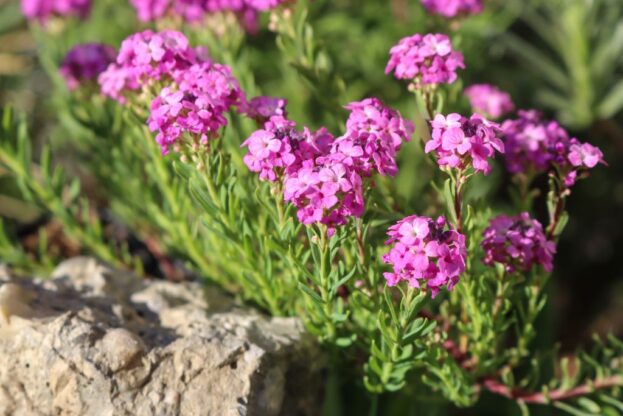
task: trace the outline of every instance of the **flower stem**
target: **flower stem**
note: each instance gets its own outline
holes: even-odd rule
[[[362,218],[355,218],[356,228],[356,238],[359,257],[359,260],[362,267],[365,267],[366,263],[365,245],[364,240],[362,226]]]
[[[462,177],[458,177],[456,183],[454,204],[456,215],[456,228],[458,232],[461,232],[462,226],[462,194],[461,196],[462,188]]]
[[[285,218],[284,201],[283,197],[284,193],[282,183],[281,181],[278,181],[277,184],[273,190],[273,194],[275,199],[275,203],[277,211],[278,217],[279,227],[279,231],[283,230],[285,223]]]
[[[318,226],[319,234],[320,262],[320,290],[321,298],[323,301],[323,310],[325,315],[326,337],[327,340],[331,340],[335,338],[336,334],[336,330],[335,325],[332,319],[332,301],[330,291],[330,252],[327,237],[327,231],[325,226]]]
[[[548,240],[552,240],[555,236],[555,232],[559,222],[564,212],[565,204],[565,198],[561,195],[557,195],[555,209],[550,219],[550,223],[547,229],[547,236]]]

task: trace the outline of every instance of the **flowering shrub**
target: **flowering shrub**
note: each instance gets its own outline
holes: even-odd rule
[[[157,257],[162,275],[193,274],[274,316],[298,316],[312,335],[331,352],[329,389],[336,389],[338,373],[356,391],[362,383],[369,395],[360,401],[374,410],[382,394],[400,392],[391,399],[421,406],[420,414],[442,413],[450,406],[476,406],[485,391],[514,401],[526,415],[527,404],[551,404],[564,411],[596,400],[616,409],[620,402],[615,398],[623,381],[621,341],[613,338],[596,354],[556,362],[556,372],[541,374],[547,354],[536,348],[537,318],[546,304],[547,282],[556,268],[558,241],[569,219],[565,208],[576,183],[607,162],[600,148],[571,136],[558,121],[548,121],[537,110],[515,110],[511,95],[485,83],[463,88],[462,73],[470,74],[469,30],[462,32],[457,22],[483,10],[483,1],[422,1],[425,11],[451,20],[433,20],[446,33],[405,34],[389,29],[364,46],[359,31],[345,42],[326,28],[321,42],[313,20],[340,3],[299,1],[123,0],[134,20],[119,39],[118,51],[99,42],[62,47],[75,38],[32,23],[33,30],[43,33],[38,53],[51,78],[60,80],[52,95],[58,110],[57,130],[81,156],[78,170],[87,172],[94,192],[81,192],[79,180],[65,177],[51,161],[47,144],[38,166],[24,129],[7,108],[3,113],[0,169],[13,176],[25,200],[57,219],[77,246],[119,266],[147,270],[128,242],[114,243],[106,231],[121,223]],[[25,15],[36,20],[88,15],[88,2],[22,2]],[[259,35],[251,38],[244,31],[211,33],[212,24],[228,26],[231,18]],[[384,45],[381,53],[337,55],[344,45],[363,48]],[[504,179],[510,184],[499,201],[492,200],[492,189]],[[396,40],[383,73],[388,38]],[[261,30],[260,14],[269,11],[267,30]],[[54,55],[52,45],[64,50],[64,58]],[[5,238],[0,226],[0,261]],[[371,26],[363,18],[357,31]],[[276,49],[265,43],[275,36]],[[359,377],[364,383],[352,382],[345,377]],[[465,96],[473,109],[467,114]],[[407,89],[394,79],[408,81]]]

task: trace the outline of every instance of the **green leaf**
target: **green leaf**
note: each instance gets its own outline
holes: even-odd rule
[[[623,402],[612,397],[608,396],[604,394],[600,394],[602,395],[599,395],[599,399],[605,403],[606,403],[616,408],[621,412],[623,413]]]
[[[596,414],[600,414],[601,410],[600,406],[595,402],[585,397],[580,397],[577,402],[582,407],[588,411]]]
[[[601,416],[598,414],[586,412],[580,409],[575,408],[572,406],[566,403],[562,402],[556,402],[552,405],[557,408],[566,412],[574,416]]]
[[[387,343],[392,345],[396,343],[396,337],[394,332],[388,328],[385,319],[385,315],[383,311],[379,311],[377,318],[377,323],[378,327],[381,332]]]
[[[390,314],[390,316],[395,327],[398,327],[399,323],[399,322],[393,301],[390,294],[390,290],[386,285],[383,290],[384,298],[385,299],[385,303]]]
[[[380,365],[378,360],[374,357],[370,357],[369,361],[368,362],[369,367],[378,375],[381,376],[383,373],[383,371]]]
[[[315,303],[320,304],[325,304],[325,303],[319,295],[314,291],[310,288],[304,284],[299,282],[298,286],[301,291],[302,291],[310,297]]]
[[[406,383],[403,379],[403,381],[396,383],[386,383],[385,385],[385,389],[390,392],[396,392],[400,390],[405,386]]]
[[[512,34],[506,34],[502,39],[505,45],[515,53],[528,67],[533,69],[545,78],[551,84],[556,87],[561,91],[567,91],[569,87],[569,82],[567,74],[553,61],[549,57],[549,56],[527,42]]]
[[[383,361],[385,362],[389,362],[390,358],[382,351],[378,347],[375,340],[372,340],[371,347],[371,353],[375,356],[379,358]]]
[[[603,119],[607,119],[611,118],[623,109],[623,80],[620,80],[611,88],[609,92],[601,102],[598,106],[596,113],[599,117]]]
[[[455,198],[454,194],[453,183],[452,179],[446,179],[444,183],[443,195],[446,206],[450,220],[452,223],[456,224],[457,220],[457,213],[455,208],[454,199]]]
[[[340,347],[345,348],[349,347],[353,344],[356,339],[356,335],[353,334],[352,336],[348,337],[340,337],[335,340],[335,344]]]

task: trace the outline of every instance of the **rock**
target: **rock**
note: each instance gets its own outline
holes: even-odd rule
[[[304,332],[299,321],[292,318],[268,318],[248,308],[243,308],[217,290],[207,290],[198,283],[176,283],[142,280],[129,273],[117,271],[93,259],[76,258],[59,265],[50,280],[14,278],[5,270],[0,275],[0,415],[156,415],[160,416],[173,415],[316,415],[320,412],[323,361],[318,349]]]

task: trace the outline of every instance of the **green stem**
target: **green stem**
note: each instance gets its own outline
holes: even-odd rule
[[[378,414],[379,395],[377,394],[372,394],[370,399],[370,403],[369,416],[377,416]]]
[[[283,195],[284,195],[283,189],[281,181],[278,181],[273,193],[275,199],[275,203],[278,215],[279,228],[280,232],[284,228],[285,224],[285,215]]]
[[[319,233],[320,261],[320,287],[321,297],[323,301],[323,308],[325,315],[325,325],[327,332],[326,338],[329,340],[333,340],[336,335],[336,330],[335,325],[332,319],[332,299],[330,295],[330,255],[327,237],[327,230],[325,226],[318,226]]]

